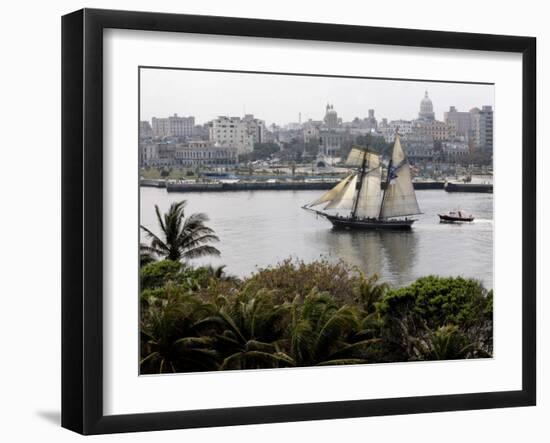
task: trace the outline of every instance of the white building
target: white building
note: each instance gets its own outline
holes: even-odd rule
[[[414,125],[413,121],[405,120],[394,120],[389,122],[384,117],[378,126],[378,132],[384,139],[388,143],[392,143],[395,139],[395,135],[396,131],[405,138],[414,132]]]
[[[419,134],[423,134],[431,136],[435,141],[451,140],[455,138],[456,134],[454,125],[444,122],[433,119],[434,120],[423,120],[419,119],[413,122],[413,132]]]
[[[149,166],[158,164],[158,144],[147,143],[149,144],[140,144],[140,166]]]
[[[343,137],[343,133],[333,130],[325,130],[320,132],[320,153],[327,157],[335,157],[339,156],[340,150],[342,145]]]
[[[155,137],[162,137],[166,136],[177,137],[188,137],[192,135],[195,124],[195,117],[192,116],[188,117],[180,117],[176,114],[173,115],[166,118],[160,118],[152,117],[152,132]]]
[[[201,141],[191,141],[184,143],[151,143],[140,145],[140,162],[142,166],[166,166],[170,167],[179,166],[189,167],[194,166],[205,166],[209,167],[220,166],[226,166],[236,164],[238,158],[237,149],[233,147],[221,146],[214,146],[212,142],[200,140]]]
[[[400,135],[405,136],[405,137],[413,132],[413,128],[414,126],[412,121],[406,120],[394,120],[389,122],[388,127],[389,125],[389,133],[391,140],[389,141],[393,141],[395,137],[395,132],[398,131]]]
[[[246,114],[243,119],[236,117],[220,116],[210,123],[209,133],[209,137],[211,141],[220,146],[236,147],[239,154],[251,152],[255,143],[264,143],[266,130],[265,124],[262,120],[256,119],[250,114]]]
[[[224,146],[213,146],[211,141],[191,141],[177,146],[174,154],[174,164],[184,166],[226,166],[236,164],[238,157],[237,148]]]

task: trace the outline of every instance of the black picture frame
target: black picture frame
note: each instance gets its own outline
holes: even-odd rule
[[[83,434],[94,434],[282,422],[524,406],[536,405],[536,76],[536,38],[526,37],[417,30],[188,15],[84,9],[64,16],[62,20],[62,426]],[[522,120],[522,191],[523,195],[522,274],[522,390],[513,391],[294,404],[106,416],[103,412],[102,273],[103,173],[102,122],[103,30],[108,28],[324,41],[509,52],[522,54],[523,75]]]

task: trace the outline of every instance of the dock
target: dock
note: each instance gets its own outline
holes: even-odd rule
[[[162,179],[140,179],[140,187],[145,187],[166,188],[166,181]]]
[[[444,189],[448,192],[459,192],[482,193],[493,193],[493,183],[459,183],[447,182]]]
[[[204,183],[176,183],[166,182],[166,188],[168,192],[216,192],[235,191],[286,190],[328,190],[335,186],[336,182],[301,182],[297,181],[281,182],[254,182],[242,182],[226,183],[222,182]]]
[[[242,191],[261,191],[300,190],[326,190],[330,189],[336,185],[337,181],[333,180],[321,181],[265,181],[213,182],[182,182],[159,180],[142,179],[139,186],[162,188],[166,188],[167,192],[219,192]],[[419,190],[435,189],[444,190],[445,183],[441,181],[423,181],[413,183],[414,189]],[[382,183],[381,188],[385,189],[385,183]]]

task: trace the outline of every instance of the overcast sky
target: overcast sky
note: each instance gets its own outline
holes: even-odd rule
[[[368,79],[356,79],[214,72],[155,69],[141,69],[141,120],[149,120],[153,117],[165,117],[176,113],[180,116],[195,116],[197,124],[202,124],[221,115],[241,116],[246,112],[263,120],[269,125],[273,123],[281,125],[298,121],[298,115],[301,111],[302,123],[308,119],[319,120],[323,118],[326,104],[331,103],[344,121],[350,121],[356,116],[362,118],[368,115],[368,109],[374,109],[378,121],[387,116],[388,120],[417,118],[421,99],[427,90],[432,101],[437,119],[442,120],[444,112],[451,106],[456,106],[459,111],[467,111],[475,106],[489,105],[494,106],[494,85],[480,85]]]

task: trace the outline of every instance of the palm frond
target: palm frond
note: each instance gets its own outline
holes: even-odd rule
[[[197,258],[209,255],[213,255],[218,256],[222,253],[216,248],[212,246],[207,245],[204,245],[185,251],[182,255],[183,258],[190,259]]]
[[[151,240],[151,248],[156,249],[154,250],[162,251],[163,253],[169,249],[167,245],[155,234],[145,226],[141,225],[141,229],[145,231],[147,235]]]

